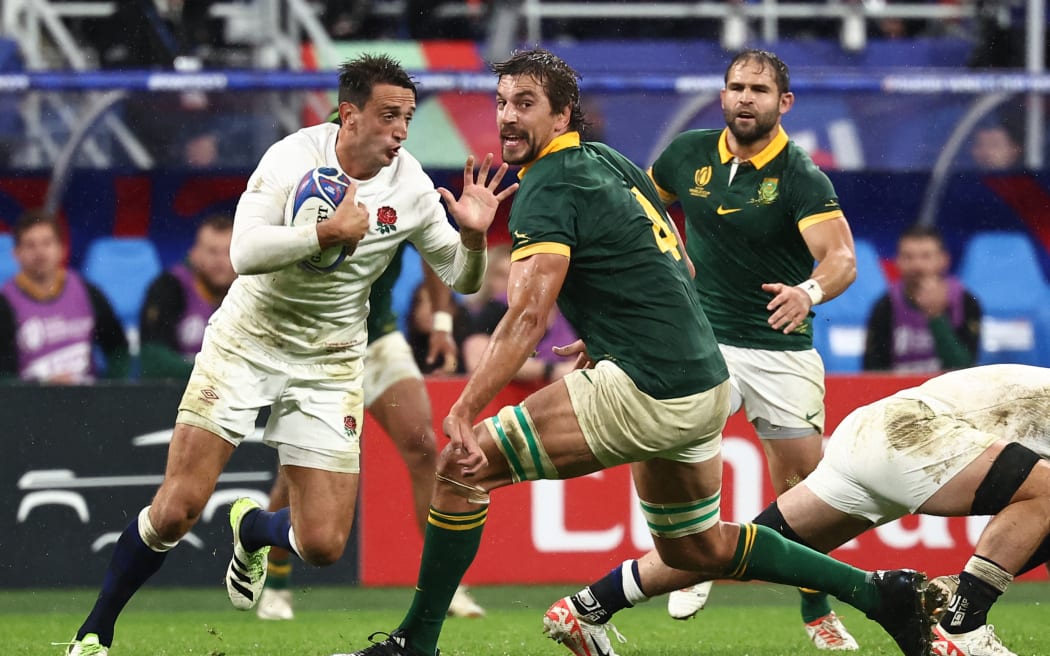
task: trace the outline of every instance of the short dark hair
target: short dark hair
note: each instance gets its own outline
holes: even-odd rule
[[[64,236],[63,230],[61,224],[53,214],[48,213],[42,209],[28,209],[17,219],[12,229],[12,234],[15,246],[19,245],[24,234],[33,228],[39,225],[44,225],[50,227],[53,231],[57,238],[61,241]]]
[[[898,239],[898,243],[906,239],[932,239],[937,242],[941,249],[945,251],[945,244],[943,236],[940,230],[936,227],[932,225],[922,224],[913,224],[902,232]]]
[[[581,106],[578,82],[581,78],[580,74],[559,57],[544,48],[514,52],[510,58],[504,61],[491,64],[490,69],[500,77],[508,75],[531,75],[542,85],[554,113],[558,113],[570,106],[569,130],[584,132],[588,124]]]
[[[773,52],[757,49],[746,49],[736,54],[725,70],[724,80],[727,84],[730,70],[738,64],[751,61],[757,62],[764,66],[771,66],[779,93],[790,93],[790,75],[787,65]]]
[[[202,219],[198,227],[198,231],[206,227],[210,228],[218,232],[226,232],[233,229],[233,218],[227,214],[218,213],[209,215]]]
[[[388,84],[412,90],[414,96],[418,95],[414,81],[397,60],[385,54],[371,54],[365,53],[352,60],[347,60],[339,68],[339,81],[338,102],[349,102],[362,109],[372,95],[374,86],[378,84]]]

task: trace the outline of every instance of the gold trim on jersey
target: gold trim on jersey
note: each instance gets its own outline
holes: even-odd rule
[[[666,190],[657,183],[653,175],[653,169],[651,165],[647,170],[648,176],[653,183],[658,193],[661,200],[664,204],[666,206],[671,204],[677,200],[677,195],[672,192]]]
[[[579,132],[575,131],[571,131],[556,137],[544,147],[536,158],[530,162],[522,166],[517,175],[519,179],[522,179],[529,168],[538,161],[548,154],[573,147],[579,147],[581,142],[581,137]]]
[[[799,221],[797,225],[800,233],[807,229],[813,225],[829,220],[839,218],[845,218],[844,214],[841,210],[837,209],[833,211],[820,213],[808,216]]]
[[[566,256],[566,258],[570,258],[571,249],[568,245],[555,242],[539,242],[514,250],[511,255],[511,261],[517,261],[538,253],[547,253]]]
[[[782,126],[778,126],[778,131],[769,144],[760,152],[748,160],[758,171],[770,162],[788,146],[789,138]],[[723,164],[728,163],[735,157],[728,147],[728,128],[724,128],[718,139],[718,149],[720,160]]]

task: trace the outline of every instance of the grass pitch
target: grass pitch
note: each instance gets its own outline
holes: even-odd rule
[[[112,656],[323,656],[365,647],[370,632],[395,629],[411,599],[411,590],[320,587],[296,591],[296,619],[291,622],[262,622],[251,613],[232,610],[221,586],[213,589],[144,589],[134,598],[118,623]],[[616,615],[614,622],[629,642],[615,645],[620,656],[817,656],[819,652],[807,642],[799,619],[796,592],[780,585],[727,583],[715,585],[709,607],[691,621],[674,621],[666,615],[664,597]],[[569,651],[542,636],[541,615],[555,599],[575,591],[578,586],[473,587],[474,596],[489,612],[483,619],[451,619],[446,623],[440,647],[444,656],[571,656]],[[68,640],[91,607],[95,590],[0,591],[0,624],[5,656],[59,656],[64,648],[50,643]],[[1021,656],[1050,655],[1050,632],[1046,629],[1050,583],[1015,583],[993,609],[990,619],[1006,645]],[[860,654],[868,656],[900,654],[887,635],[856,611],[836,601],[835,608],[861,645]]]

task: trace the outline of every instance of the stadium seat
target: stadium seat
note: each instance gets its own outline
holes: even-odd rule
[[[13,250],[13,238],[9,233],[0,234],[0,285],[4,284],[8,279],[18,271],[19,266],[14,257]]]
[[[398,318],[398,328],[407,336],[413,294],[418,286],[423,280],[422,257],[413,247],[407,246],[402,257],[401,271],[392,291],[392,307]]]
[[[844,293],[834,299],[815,308],[816,317],[814,321],[814,345],[822,357],[827,373],[848,373],[861,371],[865,345],[867,320],[875,303],[887,290],[888,286],[878,253],[872,243],[863,239],[855,239],[857,278]]]
[[[964,248],[959,270],[959,278],[980,302],[983,311],[980,364],[1002,363],[1006,362],[1048,366],[1050,362],[1050,287],[1043,272],[1035,245],[1026,233],[1013,231],[991,231],[974,233]]]
[[[105,294],[128,335],[133,354],[137,353],[139,313],[149,284],[162,270],[160,259],[153,243],[145,238],[101,237],[89,243],[82,265],[82,272],[85,278],[97,286]]]

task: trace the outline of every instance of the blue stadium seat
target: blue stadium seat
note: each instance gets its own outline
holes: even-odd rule
[[[983,313],[980,364],[1008,362],[1050,366],[1050,287],[1042,270],[1035,245],[1026,233],[1014,231],[976,232],[965,245],[959,271],[959,278],[981,303]]]
[[[14,257],[13,250],[13,236],[7,233],[0,234],[0,285],[4,284],[7,280],[19,270],[19,266]]]
[[[834,299],[815,308],[816,317],[814,321],[814,345],[822,357],[827,373],[848,373],[861,371],[865,345],[867,320],[875,303],[887,290],[888,286],[878,253],[872,243],[863,239],[855,239],[857,278],[844,293]]]
[[[422,256],[412,246],[408,244],[402,257],[401,271],[392,291],[392,308],[398,319],[398,327],[404,335],[408,335],[408,326],[410,319],[409,313],[411,308],[412,297],[416,289],[423,280]]]
[[[147,288],[152,281],[162,270],[161,262],[154,244],[145,238],[100,237],[89,243],[82,265],[82,272],[85,278],[97,286],[107,297],[126,330],[137,336],[139,314]]]

